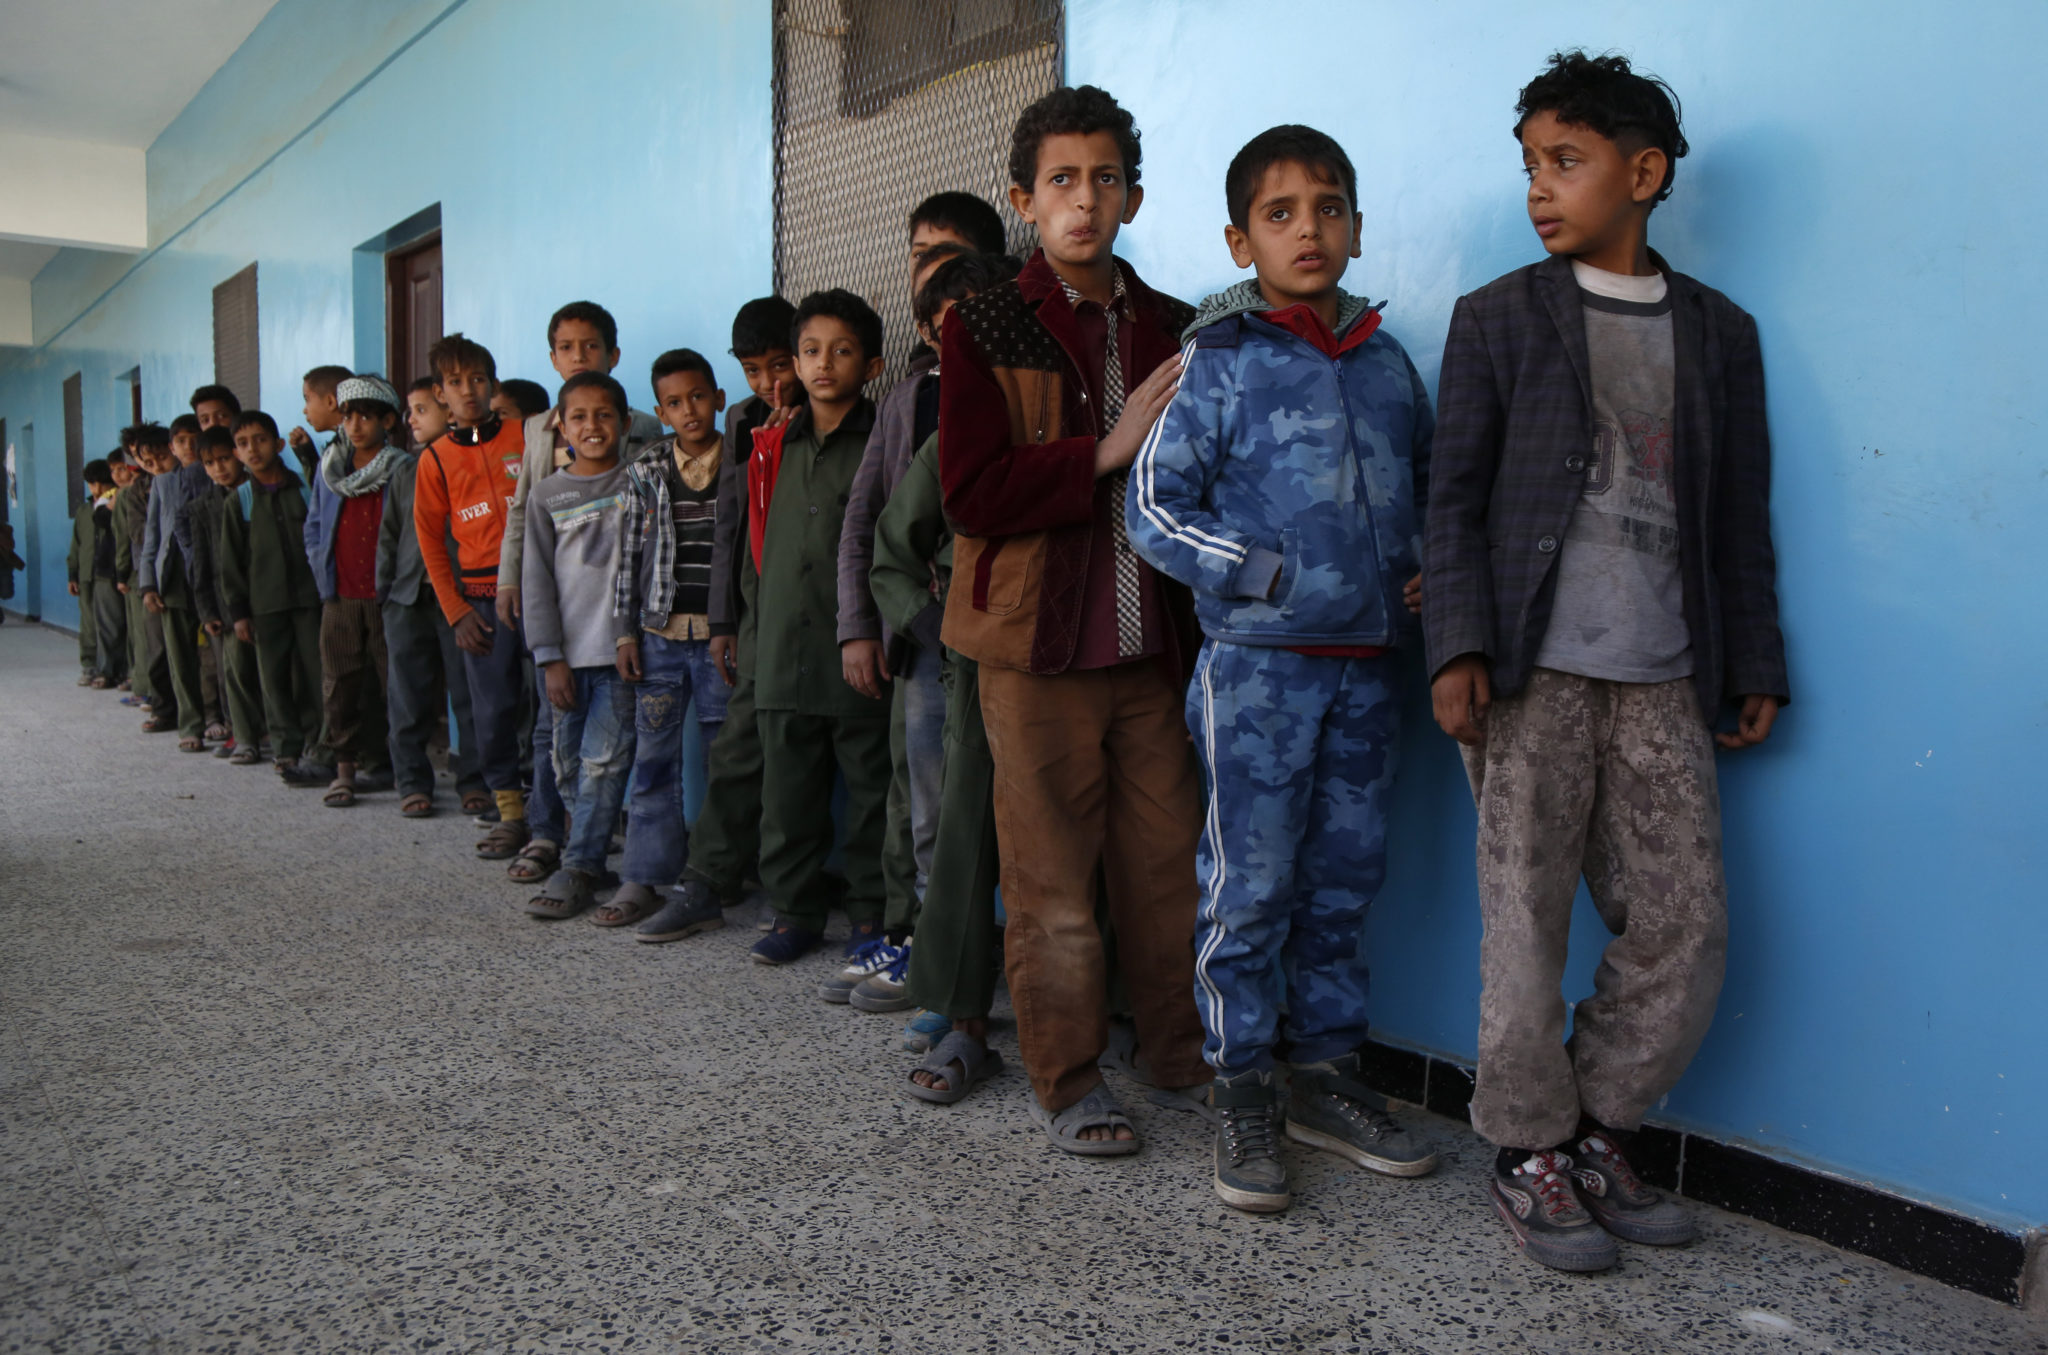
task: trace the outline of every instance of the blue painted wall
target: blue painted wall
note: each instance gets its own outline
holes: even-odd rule
[[[1190,297],[1234,279],[1221,243],[1223,165],[1245,138],[1275,121],[1311,121],[1341,138],[1360,166],[1369,238],[1350,282],[1389,303],[1388,321],[1432,379],[1454,297],[1541,254],[1527,225],[1510,125],[1513,93],[1556,45],[1621,48],[1677,84],[1694,147],[1652,235],[1674,264],[1729,292],[1762,325],[1778,454],[1775,515],[1796,699],[1768,747],[1723,761],[1734,936],[1728,985],[1709,1044],[1660,1117],[2013,1226],[2048,1222],[2048,1073],[2038,1047],[2048,1020],[2037,769],[2048,757],[2040,683],[2048,647],[2031,584],[2048,573],[2048,485],[2037,455],[2045,402],[2034,370],[2048,277],[2031,259],[2048,192],[2024,172],[2039,103],[2028,55],[2048,48],[2048,10],[2020,2],[1975,7],[1970,30],[1906,4],[1592,3],[1555,18],[1511,6],[1347,5],[1316,10],[1311,27],[1246,23],[1240,4],[1069,0],[1069,78],[1111,87],[1146,129],[1146,202],[1125,251],[1154,282]],[[36,473],[21,477],[35,514],[42,610],[65,624],[61,380],[84,372],[89,456],[110,447],[126,412],[116,375],[140,363],[149,415],[166,419],[211,371],[210,288],[259,260],[265,405],[295,414],[301,370],[356,351],[352,249],[437,200],[443,207],[448,322],[491,345],[507,375],[547,376],[541,327],[559,301],[590,294],[620,316],[627,377],[674,342],[721,354],[732,308],[767,287],[772,269],[770,40],[767,4],[633,0],[572,10],[535,0],[375,0],[355,24],[308,0],[284,0],[151,152],[153,252],[139,261],[67,251],[36,282],[39,349],[0,355],[0,419],[36,426]],[[1418,683],[1397,817],[1395,876],[1372,921],[1376,1018],[1385,1037],[1459,1057],[1473,1050],[1477,988],[1470,805],[1451,746],[1428,726]],[[1602,931],[1584,909],[1571,985],[1585,992]]]
[[[1295,22],[1251,22],[1238,4],[1070,0],[1068,80],[1103,84],[1135,111],[1144,134],[1146,199],[1125,251],[1150,280],[1191,298],[1236,277],[1221,242],[1223,168],[1247,138],[1273,123],[1304,121],[1338,136],[1359,166],[1367,239],[1346,280],[1376,299],[1433,384],[1453,300],[1543,252],[1527,224],[1511,108],[1516,92],[1556,46],[1622,50],[1675,84],[1693,148],[1651,230],[1656,248],[1754,313],[1762,329],[1776,451],[1774,519],[1795,698],[1768,746],[1722,759],[1733,936],[1728,980],[1710,1041],[1659,1117],[2008,1224],[2048,1224],[2047,986],[2048,911],[2039,769],[2048,759],[2048,632],[2036,589],[2048,572],[2048,474],[2040,457],[2048,404],[2038,372],[2048,280],[2037,253],[2048,188],[2006,167],[2027,162],[2043,109],[2030,55],[2048,49],[2048,8],[2015,2],[1972,7],[1970,23],[1909,3],[1590,3],[1557,13],[1511,5],[1365,3],[1321,8]],[[1385,1037],[1464,1058],[1475,1048],[1478,926],[1472,876],[1473,815],[1452,745],[1429,724],[1418,684],[1399,799],[1393,879],[1371,923],[1376,1018]],[[1585,994],[1603,930],[1582,899],[1570,991]]]

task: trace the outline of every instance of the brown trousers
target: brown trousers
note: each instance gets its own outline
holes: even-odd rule
[[[1478,881],[1483,923],[1478,1068],[1470,1118],[1481,1134],[1501,1146],[1540,1149],[1562,1142],[1574,1133],[1582,1110],[1612,1128],[1630,1131],[1683,1074],[1711,1023],[1725,967],[1728,922],[1714,748],[1690,678],[1650,685],[1604,681],[1538,668],[1524,691],[1493,703],[1481,748],[1463,750],[1478,806]],[[1566,1007],[1561,992],[1575,894],[1582,875],[1602,920],[1613,935],[1594,976],[1594,992],[1574,1008],[1572,1039],[1564,1042]]]
[[[984,665],[980,670],[981,704],[994,771],[993,799],[1006,913],[1005,959],[1024,1063],[1041,1106],[1055,1113],[1076,1103],[1101,1081],[1097,1062],[1107,1042],[1106,959],[1094,909],[1098,864],[1104,881],[1121,975],[1131,1003],[1141,1051],[1161,1085],[1186,1086],[1210,1080],[1201,1056],[1202,1030],[1193,1000],[1193,938],[1197,901],[1194,853],[1202,816],[1197,770],[1185,723],[1182,692],[1152,660],[1046,677]]]
[[[320,658],[325,739],[336,760],[378,768],[387,760],[385,702],[388,662],[381,607],[374,599],[337,599],[323,604],[320,629]]]

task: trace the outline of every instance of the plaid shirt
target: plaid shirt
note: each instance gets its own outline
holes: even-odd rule
[[[1424,544],[1423,623],[1431,674],[1461,655],[1476,653],[1490,660],[1492,692],[1507,697],[1525,686],[1549,621],[1560,545],[1583,488],[1583,468],[1594,445],[1589,361],[1580,297],[1568,257],[1526,266],[1460,299],[1453,314],[1442,365]],[[1725,697],[1759,693],[1789,699],[1769,522],[1771,455],[1760,350],[1754,320],[1719,293],[1676,271],[1651,254],[1670,284],[1676,364],[1675,451],[1684,607],[1695,658],[1694,686],[1709,721]]]
[[[641,611],[666,617],[674,589],[675,538],[671,504],[663,462],[672,457],[674,440],[671,436],[652,443],[629,465],[621,500],[624,516],[622,544],[614,580],[614,615],[628,620],[623,636],[636,635]],[[641,598],[642,554],[647,545],[650,524],[653,532],[653,558],[649,563],[647,596]]]

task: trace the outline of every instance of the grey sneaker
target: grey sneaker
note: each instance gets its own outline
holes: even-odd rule
[[[721,928],[725,925],[722,907],[708,886],[697,880],[685,880],[671,892],[669,902],[659,911],[636,926],[634,931],[636,942],[661,943],[676,941],[700,932]]]
[[[1622,1239],[1648,1245],[1668,1246],[1689,1243],[1695,1236],[1694,1220],[1687,1211],[1638,1178],[1617,1145],[1604,1135],[1594,1133],[1575,1143],[1570,1175],[1580,1202],[1603,1229]]]
[[[1573,1163],[1567,1154],[1551,1151],[1533,1154],[1507,1174],[1492,1172],[1488,1184],[1489,1196],[1497,1213],[1507,1223],[1524,1253],[1546,1266],[1563,1271],[1584,1272],[1604,1270],[1614,1265],[1619,1252],[1615,1241],[1581,1204],[1569,1177]]]
[[[874,976],[885,973],[900,955],[907,958],[907,948],[891,945],[884,937],[878,936],[856,946],[849,958],[849,963],[830,979],[819,986],[818,995],[823,1001],[836,1004],[850,1004],[851,995],[861,985]]]
[[[1339,1155],[1371,1170],[1398,1177],[1415,1177],[1430,1173],[1438,1164],[1437,1154],[1418,1142],[1389,1115],[1386,1101],[1358,1081],[1359,1056],[1353,1052],[1325,1062],[1293,1066],[1286,1130],[1287,1137],[1306,1145]]]
[[[1218,1077],[1212,1085],[1211,1100],[1217,1125],[1214,1152],[1214,1185],[1218,1195],[1227,1205],[1249,1212],[1277,1212],[1288,1207],[1292,1199],[1285,1169],[1278,1156],[1274,1122],[1278,1113],[1277,1094],[1270,1074],[1250,1071],[1229,1079]]]
[[[912,940],[907,937],[903,945],[896,948],[896,957],[886,967],[862,980],[851,992],[848,999],[851,1006],[864,1012],[883,1013],[904,1010],[914,1005],[907,992],[907,974],[910,961]]]

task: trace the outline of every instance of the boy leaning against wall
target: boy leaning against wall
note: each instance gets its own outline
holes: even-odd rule
[[[1669,87],[1634,72],[1624,58],[1561,53],[1521,92],[1517,109],[1530,219],[1551,258],[1509,274],[1457,302],[1445,350],[1425,541],[1424,622],[1436,720],[1460,742],[1479,808],[1478,879],[1484,930],[1475,1127],[1500,1149],[1488,1189],[1494,1207],[1528,1255],[1556,1269],[1601,1270],[1616,1261],[1616,1237],[1651,1245],[1688,1241],[1692,1219],[1637,1178],[1625,1154],[1646,1110],[1677,1082],[1710,1026],[1726,957],[1726,898],[1714,750],[1761,744],[1788,694],[1769,522],[1770,451],[1756,323],[1723,295],[1674,270],[1647,246],[1647,224],[1687,147]],[[1567,1045],[1561,987],[1574,894],[1581,877],[1612,932],[1593,995],[1577,1004]],[[1713,733],[1726,701],[1740,707],[1732,729]]]

